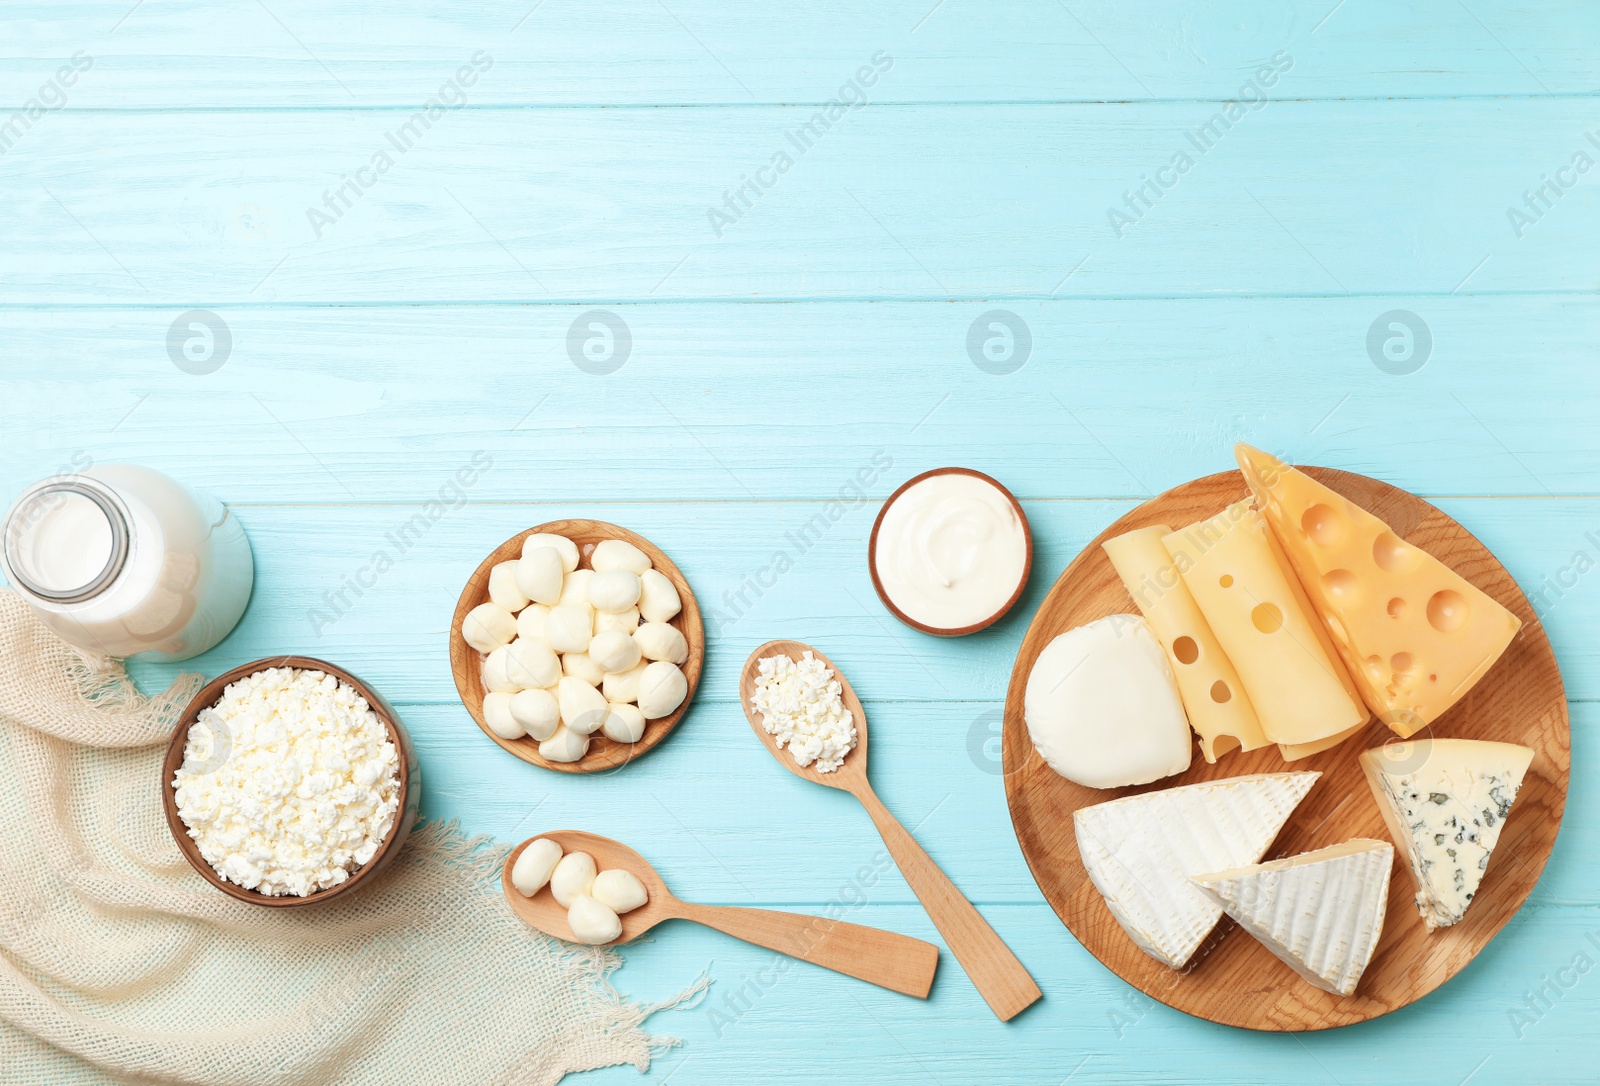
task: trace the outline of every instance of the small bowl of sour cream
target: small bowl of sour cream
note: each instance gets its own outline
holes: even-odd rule
[[[962,636],[987,628],[1005,615],[1021,596],[1030,572],[1033,548],[1031,530],[1021,505],[1006,487],[986,474],[968,468],[948,467],[928,471],[909,480],[890,495],[876,518],[869,541],[869,566],[874,587],[885,606],[906,625],[936,636]]]

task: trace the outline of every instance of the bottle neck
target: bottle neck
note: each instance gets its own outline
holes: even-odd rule
[[[43,480],[24,493],[10,508],[0,529],[4,572],[14,587],[41,600],[60,605],[84,602],[99,596],[119,577],[127,562],[131,543],[130,515],[117,494],[98,480],[84,476],[64,476]]]

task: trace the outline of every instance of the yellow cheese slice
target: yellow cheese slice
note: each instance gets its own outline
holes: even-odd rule
[[[1315,620],[1318,614],[1275,535],[1268,524],[1266,536],[1274,557],[1283,573],[1303,613],[1313,618],[1311,624],[1316,633],[1324,654],[1335,666],[1335,671],[1352,703],[1360,707],[1363,703],[1361,693],[1345,667],[1339,666],[1341,659],[1336,645],[1324,624]],[[1364,730],[1371,718],[1363,711],[1361,722],[1341,733],[1307,743],[1279,744],[1280,754],[1286,762],[1293,762],[1329,749]]]
[[[1245,499],[1209,519],[1163,537],[1163,542],[1185,583],[1240,678],[1267,738],[1278,744],[1308,744],[1346,732],[1367,720],[1367,713],[1347,686],[1349,680],[1319,634],[1320,624],[1307,606],[1293,574],[1275,553],[1270,533],[1260,514]]]
[[[1483,676],[1506,648],[1522,624],[1515,615],[1432,556],[1399,538],[1383,521],[1322,484],[1264,452],[1242,444],[1235,449],[1243,474],[1367,705],[1395,732],[1405,738],[1439,717]]]
[[[1219,756],[1235,749],[1252,750],[1269,744],[1237,673],[1180,576],[1161,539],[1172,531],[1166,524],[1133,530],[1105,542],[1102,546],[1129,593],[1161,643],[1172,666],[1190,724],[1199,736],[1202,753],[1208,763],[1215,763]]]
[[[1297,761],[1332,748],[1364,730],[1370,720],[1370,718],[1342,733],[1309,743],[1293,744],[1279,744],[1280,755],[1287,762]]]

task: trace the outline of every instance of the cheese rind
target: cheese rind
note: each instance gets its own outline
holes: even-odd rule
[[[1515,615],[1427,552],[1400,539],[1386,523],[1324,485],[1262,451],[1240,443],[1235,452],[1245,479],[1367,706],[1403,738],[1435,720],[1470,689],[1503,653],[1522,624]]]
[[[1174,968],[1183,968],[1221,917],[1222,907],[1191,884],[1190,876],[1258,861],[1320,774],[1301,772],[1236,777],[1135,795],[1079,809],[1074,816],[1076,839],[1085,869],[1116,920],[1144,953]]]
[[[1246,930],[1309,983],[1343,997],[1353,995],[1376,948],[1383,929],[1394,850],[1390,843],[1356,838],[1334,846],[1283,859],[1197,876],[1192,882]]]
[[[1279,744],[1306,744],[1348,731],[1368,719],[1340,665],[1325,643],[1316,618],[1303,603],[1304,597],[1292,573],[1276,553],[1265,522],[1246,500],[1230,506],[1214,517],[1163,537],[1166,549],[1241,680],[1268,739]]]
[[[1192,760],[1191,731],[1172,671],[1159,641],[1142,617],[1115,613],[1057,636],[1043,649],[1031,668],[1024,694],[1024,717],[1031,741],[1049,766],[1063,777],[1090,788],[1112,788],[1146,783],[1187,770]]]
[[[1534,752],[1516,744],[1456,739],[1423,739],[1373,748],[1361,754],[1361,763],[1394,841],[1404,853],[1417,888],[1416,903],[1429,932],[1458,923],[1476,895]]]
[[[1127,590],[1166,651],[1191,725],[1199,736],[1202,753],[1209,764],[1232,749],[1253,750],[1269,743],[1236,671],[1179,574],[1161,539],[1172,532],[1166,524],[1133,530],[1105,542],[1103,548]]]

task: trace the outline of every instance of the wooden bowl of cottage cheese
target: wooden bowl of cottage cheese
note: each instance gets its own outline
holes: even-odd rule
[[[389,703],[355,676],[322,660],[292,655],[262,659],[236,667],[212,680],[191,700],[174,730],[163,764],[161,788],[167,824],[181,853],[207,882],[237,900],[269,907],[293,907],[331,900],[369,881],[395,858],[416,819],[420,798],[420,769],[409,737]],[[331,829],[326,826],[329,810],[337,816]]]

